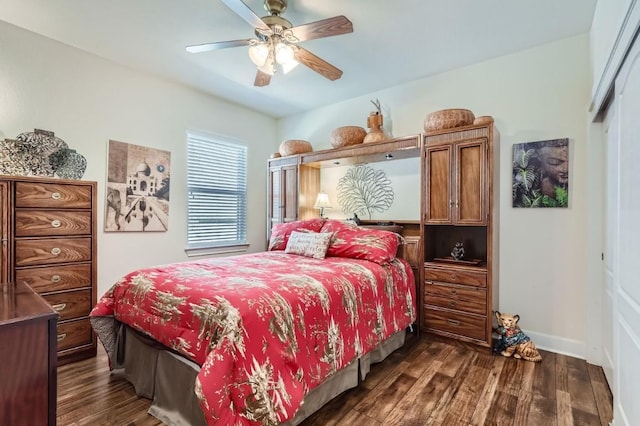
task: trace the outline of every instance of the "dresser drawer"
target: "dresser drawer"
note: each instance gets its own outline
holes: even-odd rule
[[[427,280],[461,284],[482,287],[486,287],[487,283],[487,276],[486,272],[464,270],[452,268],[444,268],[440,269],[430,268],[425,268],[425,279]]]
[[[61,321],[88,316],[92,305],[92,298],[91,289],[59,293],[47,294],[42,296],[60,316],[59,321]]]
[[[71,262],[87,261],[91,259],[92,248],[91,245],[91,238],[54,238],[44,239],[16,239],[15,263],[18,267],[23,266]]]
[[[15,187],[15,204],[16,208],[25,207],[68,208],[85,208],[90,209],[92,205],[91,193],[92,187],[88,185],[74,185],[51,183],[29,182],[16,182]]]
[[[34,236],[84,235],[90,235],[92,230],[91,221],[91,212],[87,211],[23,210],[16,210],[15,217],[15,237]]]
[[[60,265],[44,267],[34,267],[23,269],[16,269],[15,274],[15,282],[25,282],[38,293],[59,291],[92,286],[91,264],[82,264],[80,265]]]
[[[92,329],[88,318],[81,320],[59,323],[57,330],[57,348],[58,352],[84,345],[90,345],[93,341]]]
[[[486,317],[467,314],[457,311],[442,310],[425,307],[424,318],[425,316],[425,327],[430,330],[436,331],[441,331],[480,340],[486,340]]]
[[[427,304],[482,315],[486,315],[486,289],[479,287],[466,287],[455,285],[439,284],[427,281],[425,285],[424,303]]]

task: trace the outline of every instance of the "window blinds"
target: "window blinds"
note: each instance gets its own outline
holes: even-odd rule
[[[246,244],[247,224],[246,178],[247,172],[247,147],[205,135],[188,132],[188,248],[203,248]]]

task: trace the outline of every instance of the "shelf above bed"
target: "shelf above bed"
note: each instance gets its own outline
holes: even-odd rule
[[[386,141],[354,145],[340,148],[312,152],[300,154],[300,164],[307,166],[320,168],[352,165],[357,164],[378,162],[409,158],[420,157],[421,140],[420,135],[409,136],[396,138]]]

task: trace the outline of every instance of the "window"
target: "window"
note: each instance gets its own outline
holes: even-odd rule
[[[188,176],[188,249],[196,249],[240,245],[246,245],[247,203],[246,179],[247,173],[247,147],[213,136],[189,132],[187,160]]]

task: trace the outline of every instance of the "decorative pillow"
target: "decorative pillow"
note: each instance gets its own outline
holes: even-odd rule
[[[300,255],[317,259],[324,259],[333,234],[330,232],[324,233],[304,232],[292,231],[290,235],[284,253]]]
[[[324,225],[321,232],[325,232],[333,230],[334,234],[330,245],[325,256],[354,258],[366,260],[381,264],[387,263],[395,258],[400,240],[400,236],[393,232],[356,227],[345,224],[341,225],[334,223]]]
[[[285,223],[275,224],[271,230],[270,239],[268,249],[269,251],[276,250],[285,250],[290,235],[292,231],[296,231],[319,232],[324,223],[324,219],[320,218],[315,218],[311,219]]]

